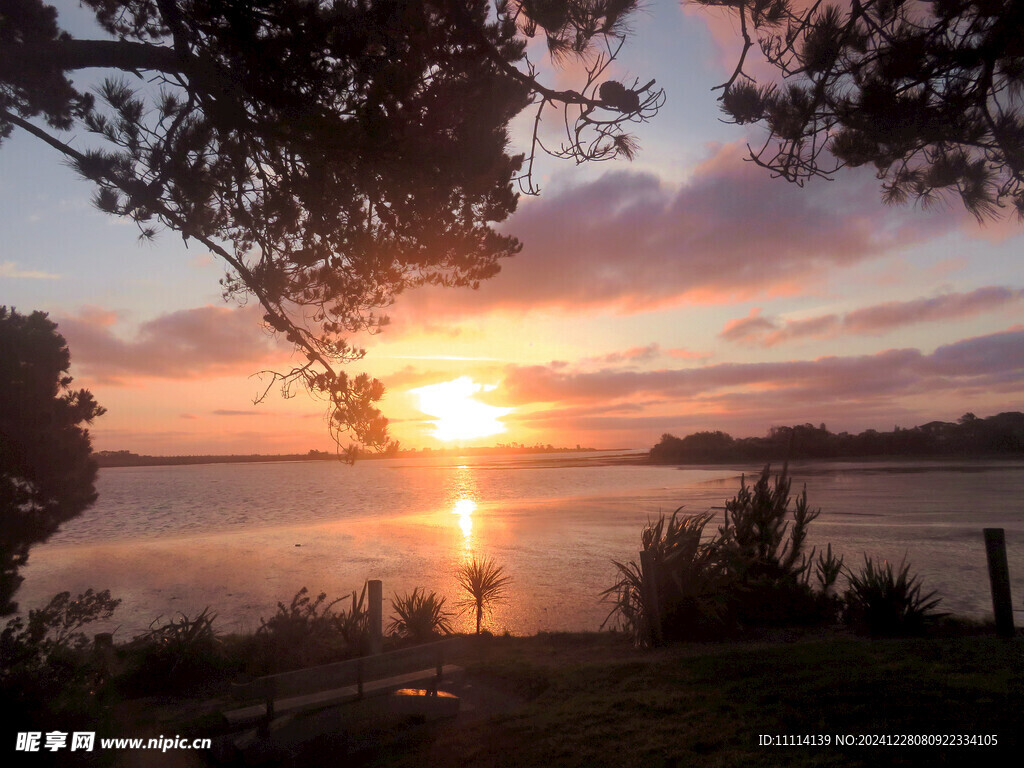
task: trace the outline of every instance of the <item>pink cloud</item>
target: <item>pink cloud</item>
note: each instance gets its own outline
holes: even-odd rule
[[[728,321],[719,336],[728,341],[740,341],[759,336],[765,332],[775,330],[776,326],[775,321],[761,316],[761,307],[753,307],[745,317]]]
[[[89,306],[76,315],[58,318],[59,329],[68,341],[75,369],[88,376],[107,383],[119,383],[128,378],[192,379],[229,375],[241,372],[252,373],[256,366],[279,364],[288,357],[288,347],[261,330],[259,311],[253,308],[235,308],[207,306],[167,313],[140,324],[131,338],[124,338],[113,331],[116,313]]]
[[[763,317],[756,308],[746,317],[729,321],[718,336],[724,340],[745,345],[770,347],[791,340],[805,338],[826,338],[844,334],[859,335],[877,335],[910,325],[928,322],[940,322],[969,317],[1000,309],[1024,300],[1024,289],[1014,289],[1001,286],[988,286],[969,292],[949,293],[934,297],[897,302],[888,302],[861,308],[843,315],[829,314],[798,320],[787,320],[775,317]]]
[[[837,429],[890,428],[894,422],[907,426],[937,418],[951,418],[967,409],[982,412],[1017,409],[1024,390],[1024,326],[1015,326],[1005,332],[961,340],[927,354],[915,349],[890,349],[877,354],[762,363],[725,363],[685,369],[648,371],[613,370],[585,371],[567,367],[537,366],[510,366],[497,393],[502,403],[520,408],[509,420],[534,430],[547,430],[592,441],[579,433],[598,435],[604,444],[650,444],[664,431],[684,432],[702,429],[726,429],[738,434],[760,434],[771,425],[823,420]]]
[[[665,354],[672,358],[686,360],[706,360],[711,358],[712,354],[708,352],[703,352],[687,349],[689,348],[674,348],[665,350]]]
[[[850,173],[843,180],[802,189],[779,181],[743,160],[740,146],[723,146],[683,186],[668,185],[652,174],[623,171],[607,173],[595,181],[526,201],[504,228],[524,241],[523,252],[503,264],[502,272],[475,291],[425,288],[405,295],[396,312],[398,323],[414,327],[417,321],[499,310],[519,312],[547,308],[576,313],[587,308],[635,313],[687,302],[721,302],[758,296],[788,295],[801,292],[837,266],[851,265],[935,237],[951,227],[947,217],[884,207],[878,199],[877,182],[870,173]]]
[[[610,364],[647,362],[658,358],[663,354],[660,347],[656,342],[645,346],[634,346],[625,350],[592,357],[585,358],[581,363],[593,363],[605,365]]]
[[[643,371],[602,370],[595,373],[552,368],[548,366],[509,366],[500,391],[507,403],[519,406],[536,403],[612,403],[656,397],[672,399],[681,403],[697,401],[702,398],[728,396],[733,392],[756,391],[759,399],[777,397],[796,403],[861,402],[877,397],[889,397],[985,384],[1007,383],[1024,392],[1024,327],[1016,327],[1001,333],[968,339],[941,347],[927,355],[916,349],[890,349],[873,355],[821,357],[817,359],[758,363],[722,363],[696,368]]]

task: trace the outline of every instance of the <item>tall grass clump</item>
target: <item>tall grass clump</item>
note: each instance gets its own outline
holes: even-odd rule
[[[400,596],[396,593],[392,601],[393,615],[387,629],[387,633],[416,642],[426,642],[452,633],[451,619],[455,616],[444,608],[446,598],[439,596],[434,592],[426,592],[416,588],[410,593]]]
[[[630,634],[636,644],[645,644],[651,636],[655,619],[650,601],[656,596],[660,625],[666,640],[674,640],[703,628],[722,624],[725,609],[723,588],[726,575],[716,556],[716,549],[704,537],[704,530],[712,518],[710,513],[689,517],[680,517],[681,507],[668,518],[662,516],[644,528],[641,536],[643,549],[651,553],[652,573],[656,591],[652,592],[642,567],[634,561],[627,563],[613,561],[620,579],[601,595],[614,605],[601,628],[611,623]]]
[[[488,558],[478,559],[474,556],[471,561],[462,565],[458,570],[456,576],[457,581],[466,594],[458,604],[461,608],[473,610],[475,614],[476,634],[480,635],[484,613],[494,605],[504,601],[507,595],[507,587],[512,578],[506,574],[503,567]]]
[[[193,690],[200,690],[214,683],[227,674],[232,665],[214,626],[216,615],[209,606],[193,617],[184,613],[163,622],[160,616],[151,622],[149,630],[136,637],[126,649],[130,668],[119,681],[120,688],[132,693],[148,694],[180,693]]]
[[[635,562],[614,564],[620,579],[602,595],[614,604],[606,623],[614,621],[640,644],[652,641],[654,627],[659,625],[665,641],[720,634],[753,626],[833,621],[843,601],[831,593],[842,568],[842,559],[834,557],[830,547],[825,555],[806,551],[807,529],[821,511],[809,508],[805,488],[791,509],[790,482],[786,468],[773,479],[767,465],[752,487],[742,479],[738,494],[726,503],[723,521],[715,533],[707,534],[712,513],[682,518],[678,508],[669,519],[663,516],[643,529],[641,540],[651,566],[647,573]],[[652,600],[657,604],[657,615],[652,615]]]
[[[366,601],[367,587],[368,583],[364,582],[361,592],[351,591],[349,609],[341,608],[334,618],[335,626],[348,647],[357,655],[365,655],[369,649],[369,616]]]
[[[910,565],[903,559],[898,570],[894,571],[892,564],[887,561],[878,566],[865,554],[865,564],[859,574],[847,573],[849,588],[846,594],[847,618],[849,623],[874,635],[890,636],[922,633],[928,622],[943,615],[932,611],[941,601],[934,591],[922,595],[922,584],[916,575],[910,575]]]
[[[364,652],[368,636],[368,618],[365,603],[366,584],[359,598],[352,592],[350,610],[336,609],[346,598],[328,599],[326,593],[321,592],[314,599],[306,587],[301,588],[287,605],[279,601],[276,613],[268,619],[262,619],[253,639],[253,649],[249,671],[255,674],[263,674],[319,664],[357,655]]]

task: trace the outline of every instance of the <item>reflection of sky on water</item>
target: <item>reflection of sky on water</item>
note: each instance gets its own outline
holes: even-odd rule
[[[382,578],[387,596],[421,587],[447,597],[450,606],[460,598],[454,572],[473,556],[493,558],[513,578],[507,598],[484,623],[488,629],[523,634],[544,630],[597,629],[609,609],[597,596],[615,580],[611,559],[636,560],[641,528],[648,519],[684,504],[683,515],[720,507],[738,488],[737,470],[681,470],[666,467],[484,468],[470,464],[398,472],[369,466],[366,487],[340,493],[330,489],[337,476],[351,485],[358,476],[310,466],[170,468],[107,474],[106,490],[123,506],[104,508],[98,535],[86,516],[69,524],[69,532],[33,550],[18,599],[24,608],[37,607],[57,592],[107,588],[124,602],[116,615],[119,642],[143,631],[154,617],[197,613],[208,605],[218,614],[221,631],[253,630],[304,586],[335,598],[360,589],[367,578]],[[809,544],[824,547],[828,541],[854,568],[862,564],[862,552],[898,563],[905,553],[927,590],[937,589],[944,598],[941,609],[975,616],[990,611],[981,527],[1006,528],[1014,605],[1021,606],[1024,595],[1024,512],[1018,504],[1024,489],[1019,463],[985,472],[882,473],[839,466],[835,474],[816,475],[797,465],[794,491],[807,481],[810,505],[824,510],[811,527]],[[241,475],[252,485],[246,497],[263,505],[256,511],[224,489]],[[309,498],[325,509],[345,508],[348,498],[369,511],[350,517],[304,506]],[[274,481],[292,474],[321,478],[318,484],[278,486]],[[193,501],[205,496],[224,500],[207,504],[201,516]],[[465,614],[456,621],[456,629],[472,631],[472,619]],[[418,495],[385,484],[410,480]],[[411,500],[405,507],[387,502],[396,492]],[[168,493],[146,491],[156,477]],[[257,474],[268,479],[261,487],[252,480]],[[716,477],[729,477],[722,485],[707,483]],[[248,514],[247,524],[226,523]],[[538,499],[538,488],[552,495]],[[141,526],[147,516],[155,528]]]

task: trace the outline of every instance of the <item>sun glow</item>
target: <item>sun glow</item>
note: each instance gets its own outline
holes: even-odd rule
[[[474,398],[477,393],[494,390],[497,385],[485,385],[476,383],[467,375],[454,380],[410,390],[418,399],[420,411],[435,417],[433,436],[442,441],[464,440],[504,433],[507,427],[498,419],[514,410],[481,403]]]

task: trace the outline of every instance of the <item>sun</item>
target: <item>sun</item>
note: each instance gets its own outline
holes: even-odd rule
[[[454,380],[409,390],[418,398],[420,411],[435,417],[433,437],[445,442],[485,437],[506,432],[506,427],[499,419],[513,410],[481,403],[473,397],[478,393],[495,389],[497,385],[485,385],[474,382],[468,375]]]

